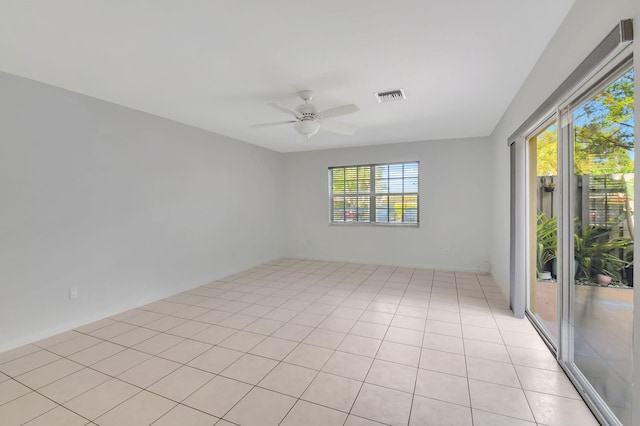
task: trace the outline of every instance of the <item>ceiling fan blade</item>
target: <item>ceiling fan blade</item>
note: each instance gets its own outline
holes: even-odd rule
[[[356,133],[358,129],[357,127],[346,123],[331,120],[327,120],[322,122],[321,129],[334,133],[344,135],[352,135]]]
[[[276,103],[269,103],[270,106],[280,111],[296,117],[296,118],[301,116],[301,114],[294,110],[281,105]]]
[[[321,118],[331,118],[348,114],[359,111],[360,110],[358,106],[354,104],[349,104],[341,106],[338,107],[330,108],[319,113],[318,116]]]
[[[298,121],[294,120],[290,120],[288,121],[284,121],[276,122],[266,123],[251,125],[252,128],[257,128],[266,127],[284,124],[296,123]]]

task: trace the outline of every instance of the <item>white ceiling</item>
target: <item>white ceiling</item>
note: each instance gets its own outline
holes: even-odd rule
[[[320,1],[288,0],[239,1],[227,0],[58,0],[0,0],[0,70],[12,73],[181,122],[281,152],[412,141],[472,137],[489,135],[575,0],[324,0]],[[301,102],[294,93],[302,88],[316,91],[314,103],[320,110],[354,102],[362,110],[340,118],[361,128],[355,136],[342,136],[321,132],[305,143],[296,142],[294,130],[288,125],[252,129],[252,124],[286,120],[290,117],[266,105],[274,101],[293,108]],[[408,98],[402,102],[378,104],[373,92],[403,87]]]

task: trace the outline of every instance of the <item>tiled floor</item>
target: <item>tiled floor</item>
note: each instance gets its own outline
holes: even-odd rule
[[[0,354],[0,422],[3,426],[16,425],[193,425],[358,425],[543,425],[598,424],[528,322],[514,319],[490,276],[385,266],[281,259],[172,297],[105,319],[24,347]]]

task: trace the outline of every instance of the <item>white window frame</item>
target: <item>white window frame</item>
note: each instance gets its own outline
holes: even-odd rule
[[[328,167],[329,224],[341,226],[387,226],[418,227],[420,220],[420,198],[419,194],[420,188],[420,161],[406,161],[399,162],[337,166]],[[376,181],[375,168],[380,166],[415,165],[417,166],[417,174],[415,177],[417,181],[417,187],[416,191],[405,191],[403,186],[402,192],[376,192]],[[340,194],[333,194],[333,169],[361,168],[366,167],[370,168],[369,173],[369,191],[362,193],[357,192]],[[361,197],[365,196],[369,197],[369,221],[358,221],[357,215],[355,220],[350,221],[344,220],[334,220],[334,197],[357,197]],[[399,222],[378,222],[376,211],[376,196],[403,196],[403,221]],[[416,196],[416,222],[404,222],[404,196]],[[403,169],[403,175],[400,179],[404,180],[405,178]]]

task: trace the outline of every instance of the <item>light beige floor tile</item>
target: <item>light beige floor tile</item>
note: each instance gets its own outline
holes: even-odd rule
[[[264,318],[260,318],[255,321],[244,328],[244,331],[260,334],[266,335],[270,335],[280,328],[285,323],[283,322]]]
[[[242,352],[236,351],[229,349],[215,346],[194,359],[188,363],[189,366],[217,374],[225,369],[243,355]]]
[[[494,343],[504,344],[500,332],[496,329],[481,327],[476,326],[472,325],[463,324],[462,326],[464,339],[468,339],[479,340]]]
[[[393,327],[396,327],[408,329],[424,332],[425,330],[425,320],[420,318],[413,317],[400,315],[395,315],[390,325]]]
[[[91,420],[95,419],[131,397],[142,390],[141,389],[116,379],[111,379],[86,392],[85,392],[65,403],[65,407]]]
[[[109,340],[119,345],[130,347],[138,344],[146,340],[159,334],[160,332],[141,327],[136,327],[131,330],[117,336]]]
[[[509,363],[511,362],[507,351],[505,345],[473,340],[469,340],[465,339],[464,341],[465,355],[473,357],[480,358]]]
[[[267,314],[262,317],[264,318],[279,321],[287,322],[297,315],[300,312],[293,310],[281,308],[276,308]]]
[[[240,382],[220,376],[216,376],[186,399],[183,404],[197,409],[218,417],[222,417],[241,399],[252,389],[252,386],[245,383]]]
[[[532,335],[528,333],[524,333],[505,331],[501,331],[500,333],[504,341],[507,346],[512,346],[544,351],[548,351],[547,347],[540,338],[532,338]]]
[[[413,393],[418,369],[418,368],[380,360],[375,360],[368,373],[365,382],[406,392]]]
[[[26,423],[25,426],[85,426],[88,422],[86,418],[80,416],[61,406],[59,406],[41,415]]]
[[[427,370],[419,369],[417,378],[415,392],[418,395],[430,398],[465,406],[470,406],[469,387],[466,378],[458,376]]]
[[[534,421],[533,415],[525,397],[524,392],[520,389],[469,379],[469,386],[472,406],[477,409],[530,421]]]
[[[52,352],[61,356],[68,356],[75,353],[96,345],[103,341],[95,337],[89,336],[83,334],[77,337],[58,344],[49,347],[48,350]]]
[[[411,411],[410,426],[428,426],[432,425],[447,426],[470,426],[474,423],[472,421],[471,408],[461,406],[415,395]]]
[[[325,319],[317,328],[324,329],[344,333],[348,333],[355,324],[355,319],[350,319],[331,316]]]
[[[39,392],[45,396],[59,403],[64,403],[77,396],[107,381],[110,377],[88,368],[85,368],[76,372],[39,389]]]
[[[363,381],[366,376],[373,361],[373,359],[371,358],[349,353],[336,351],[327,362],[322,369],[322,371],[333,374],[361,381]]]
[[[88,366],[94,364],[119,352],[123,351],[125,347],[109,342],[102,342],[88,348],[75,353],[69,356],[68,359],[83,365]]]
[[[83,366],[67,359],[63,358],[16,377],[19,382],[36,390],[57,380],[67,376],[82,369]]]
[[[225,347],[230,349],[237,350],[243,352],[248,352],[255,346],[263,340],[266,339],[264,335],[252,333],[244,331],[238,331],[238,332],[219,343],[219,346]]]
[[[237,313],[219,322],[218,321],[218,325],[235,329],[242,329],[254,322],[258,318],[252,316]]]
[[[191,339],[214,345],[219,343],[227,338],[238,331],[235,329],[213,325],[208,328],[192,336]]]
[[[249,392],[224,418],[235,423],[248,426],[277,426],[287,414],[297,400],[285,395],[256,387]]]
[[[0,383],[0,405],[4,404],[28,393],[32,390],[18,382],[14,380],[7,380]]]
[[[497,325],[492,317],[481,315],[475,315],[463,313],[460,315],[462,324],[484,327],[488,328],[497,329]]]
[[[170,316],[167,316],[151,322],[145,324],[144,328],[149,329],[160,332],[165,332],[185,322],[185,320],[181,318],[178,318]]]
[[[96,330],[107,326],[116,323],[114,319],[106,318],[78,327],[73,329],[81,333],[89,333]]]
[[[376,324],[359,320],[354,325],[349,333],[349,334],[371,338],[381,340],[383,339],[386,333],[388,326],[380,324]]]
[[[394,362],[415,367],[418,367],[420,356],[420,348],[418,347],[391,342],[383,341],[377,354],[376,358],[387,361]]]
[[[214,377],[214,375],[188,366],[183,366],[156,382],[147,389],[151,391],[167,398],[178,402],[182,401]]]
[[[462,376],[467,376],[466,362],[465,357],[461,355],[445,352],[423,348],[421,352],[419,368],[435,371]]]
[[[255,304],[246,308],[239,312],[241,314],[248,315],[260,318],[273,310],[273,308],[267,306]]]
[[[295,397],[300,397],[317,374],[316,370],[306,368],[286,363],[279,363],[258,385],[261,387]]]
[[[436,334],[446,335],[454,337],[462,337],[462,329],[460,324],[453,323],[434,320],[426,320],[425,332]]]
[[[515,369],[522,385],[523,389],[542,393],[546,393],[559,396],[576,399],[581,399],[581,398],[574,386],[563,372],[519,366],[515,366]]]
[[[345,337],[347,333],[343,333],[324,329],[314,329],[303,341],[303,343],[323,347],[330,349],[336,349]]]
[[[151,355],[131,349],[127,349],[91,366],[91,368],[111,376],[116,376],[152,357]]]
[[[133,349],[153,355],[156,355],[178,344],[184,340],[184,338],[163,333],[161,333],[146,340],[132,347]]]
[[[0,406],[0,418],[3,426],[16,426],[21,425],[28,421],[33,419],[55,408],[56,404],[50,400],[35,392],[31,392],[10,402]]]
[[[158,357],[152,357],[145,361],[117,376],[119,379],[144,389],[174,371],[180,367],[180,364]]]
[[[331,356],[333,352],[332,350],[315,346],[303,344],[299,344],[284,360],[285,362],[313,369],[320,370]]]
[[[177,336],[186,338],[190,338],[208,329],[212,325],[205,322],[193,321],[186,321],[166,331],[166,333]]]
[[[507,349],[513,364],[536,368],[546,369],[556,371],[562,371],[558,363],[552,354],[548,351],[541,351],[510,346]]]
[[[385,341],[387,341],[420,347],[422,343],[424,333],[420,331],[413,330],[391,326],[388,330],[384,338]]]
[[[217,424],[218,418],[183,405],[178,405],[164,415],[153,424],[153,426],[210,426]]]
[[[455,323],[460,323],[461,321],[459,313],[455,312],[448,311],[435,309],[430,309],[427,318],[430,320],[434,320]]]
[[[550,426],[579,425],[581,426],[598,425],[598,423],[590,411],[583,402],[573,399],[547,394],[529,391],[525,391],[526,397],[538,423]]]
[[[282,360],[299,344],[296,342],[272,337],[268,337],[262,341],[249,351],[249,353],[277,360]]]
[[[362,321],[389,326],[393,319],[394,315],[390,313],[380,312],[372,310],[367,310],[359,317],[359,321]]]
[[[186,319],[193,319],[210,311],[210,309],[194,306],[189,306],[177,311],[172,314],[175,317]]]
[[[19,375],[43,366],[60,359],[61,357],[46,350],[38,350],[36,351],[12,360],[0,365],[0,371],[11,377],[15,377]]]
[[[537,423],[530,422],[523,420],[504,416],[475,409],[472,410],[473,422],[474,426],[535,426]]]
[[[220,373],[223,376],[247,383],[256,384],[266,376],[278,363],[277,361],[249,354],[245,354],[232,364]]]
[[[301,399],[345,412],[349,411],[360,389],[362,382],[333,375],[321,372],[316,377],[303,394]]]
[[[289,321],[289,323],[307,326],[313,327],[317,327],[327,317],[323,315],[304,312],[300,312],[294,317]]]
[[[350,334],[348,334],[337,348],[341,351],[374,358],[382,342],[381,340]]]
[[[142,391],[97,419],[95,422],[101,426],[128,426],[149,425],[162,416],[174,407],[176,403],[167,399],[146,391]]]
[[[521,387],[520,382],[512,364],[472,357],[467,357],[466,360],[467,361],[468,377],[478,380],[515,387]]]
[[[402,392],[381,387],[365,383],[362,388],[353,406],[352,413],[356,415],[391,425],[407,425],[409,418],[413,396],[409,393]]]
[[[160,353],[158,356],[167,359],[183,364],[186,364],[203,353],[212,348],[212,345],[205,343],[187,339],[168,349]]]
[[[314,329],[311,327],[293,324],[286,323],[271,335],[274,337],[300,342],[306,338]]]
[[[295,405],[287,415],[279,426],[341,426],[344,424],[347,414],[339,411],[301,400],[298,400]]]
[[[122,322],[116,322],[112,324],[105,327],[100,328],[89,333],[93,337],[106,340],[109,340],[115,337],[124,333],[132,330],[136,328],[135,325]]]
[[[344,425],[345,426],[379,426],[384,424],[379,422],[353,415],[349,415]]]
[[[441,334],[425,333],[422,346],[424,348],[463,355],[465,352],[464,350],[463,339],[458,337],[443,335]]]

